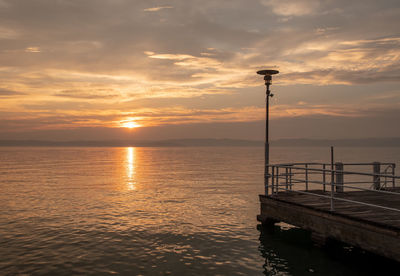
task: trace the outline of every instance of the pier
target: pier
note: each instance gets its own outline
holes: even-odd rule
[[[264,225],[270,225],[276,222],[284,222],[311,231],[313,240],[320,244],[324,244],[329,239],[337,240],[362,249],[400,262],[400,187],[396,186],[396,182],[400,177],[395,175],[395,164],[375,162],[371,163],[333,163],[328,164],[322,163],[298,163],[266,165],[265,195],[260,195],[260,214],[256,218]]]

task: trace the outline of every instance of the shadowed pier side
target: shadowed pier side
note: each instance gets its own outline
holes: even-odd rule
[[[344,164],[300,163],[271,165],[267,166],[270,180],[266,182],[266,195],[260,195],[261,212],[257,219],[264,224],[270,224],[275,222],[282,221],[311,231],[313,237],[322,244],[328,239],[335,239],[383,256],[400,261],[400,188],[396,186],[395,180],[400,177],[394,176],[395,164],[374,162],[375,163]],[[356,167],[361,169],[345,171],[343,167]],[[369,173],[364,170],[372,168],[373,172]]]

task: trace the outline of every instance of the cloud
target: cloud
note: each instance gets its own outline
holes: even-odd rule
[[[2,126],[15,130],[27,128],[38,129],[77,128],[85,126],[90,127],[119,127],[121,122],[134,118],[137,123],[145,127],[195,123],[240,122],[247,122],[260,121],[264,120],[265,112],[265,107],[253,106],[230,107],[210,109],[211,108],[189,108],[177,105],[171,105],[164,107],[147,107],[124,109],[114,109],[102,110],[101,105],[97,106],[93,105],[72,104],[64,107],[58,106],[55,113],[53,109],[51,102],[35,106],[24,105],[31,112],[0,112],[2,119]],[[338,105],[336,104],[316,104],[304,102],[299,102],[291,104],[278,104],[272,103],[270,112],[271,120],[275,120],[283,118],[289,118],[321,116],[351,118],[360,118],[377,116],[389,110],[398,110],[400,107],[400,101],[392,101],[390,105],[385,101],[378,102],[372,98],[368,101],[364,102],[362,106],[356,106],[350,103]],[[75,109],[77,106],[81,109],[78,113]]]
[[[345,84],[349,85],[356,84],[395,81],[400,81],[400,44],[399,37],[387,37],[365,40],[343,40],[324,38],[325,39],[315,38],[313,42],[312,39],[298,43],[295,47],[286,47],[279,49],[279,43],[271,50],[277,54],[270,57],[270,63],[280,64],[279,68],[282,74],[277,77],[281,84],[313,84],[318,85]],[[262,53],[257,55],[253,50],[253,55],[249,54],[249,60],[261,59]],[[271,43],[270,38],[260,45],[267,45]]]
[[[240,0],[220,1],[203,0],[183,1],[172,0],[165,4],[150,4],[145,1],[111,1],[107,0],[67,1],[1,1],[0,18],[0,84],[9,91],[0,93],[3,102],[2,111],[15,111],[15,118],[22,121],[28,117],[39,122],[34,127],[46,128],[46,122],[61,117],[58,126],[48,123],[52,127],[111,126],[128,116],[138,117],[145,124],[177,124],[186,122],[247,121],[263,119],[262,96],[254,90],[262,90],[263,81],[255,73],[258,69],[277,68],[281,73],[274,77],[274,88],[298,91],[303,83],[314,89],[314,101],[300,106],[292,103],[301,101],[295,93],[290,93],[273,107],[275,118],[293,118],[309,116],[341,116],[353,118],[364,114],[359,107],[365,103],[372,92],[377,94],[395,90],[389,86],[400,81],[400,38],[398,32],[400,13],[399,4],[395,1],[311,1],[274,1],[244,1]],[[349,87],[347,95],[338,96],[329,92],[329,86]],[[351,112],[335,108],[340,99],[344,102],[351,95],[354,107],[346,106]],[[25,93],[23,104],[16,97]],[[0,114],[0,121],[6,119]],[[91,119],[86,116],[97,116]]]
[[[170,6],[160,6],[156,7],[148,8],[144,9],[144,11],[149,12],[155,12],[166,9],[171,9],[174,7]]]
[[[25,50],[25,52],[36,53],[42,52],[41,51],[39,47],[27,47]]]
[[[120,96],[120,95],[113,93],[109,93],[109,91],[105,91],[101,90],[97,91],[97,93],[93,92],[94,93],[87,93],[86,91],[76,90],[63,90],[63,91],[53,94],[54,96],[59,97],[69,98],[76,99],[112,99]]]
[[[27,95],[24,93],[15,91],[6,89],[0,88],[0,97],[15,97],[13,96]]]
[[[383,68],[382,70],[376,69],[365,70],[327,69],[315,70],[300,72],[294,72],[288,73],[281,77],[280,82],[288,84],[313,84],[322,85],[343,84],[347,85],[358,84],[368,84],[380,82],[396,82],[400,81],[400,65],[395,68]]]
[[[302,16],[311,14],[317,11],[319,4],[319,0],[262,0],[261,3],[267,7],[272,9],[275,14],[282,16]]]
[[[19,35],[19,33],[15,30],[11,28],[7,28],[0,26],[0,39],[14,39],[18,37]],[[2,5],[0,1],[0,8],[1,6]]]

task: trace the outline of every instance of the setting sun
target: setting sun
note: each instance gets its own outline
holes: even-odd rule
[[[122,124],[122,127],[128,128],[132,128],[130,129],[140,127],[141,125],[135,122],[129,121],[131,122],[126,122]]]

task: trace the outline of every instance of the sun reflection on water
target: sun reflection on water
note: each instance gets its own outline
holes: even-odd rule
[[[128,147],[126,150],[126,163],[127,181],[127,186],[128,190],[136,190],[136,149],[133,147]]]

